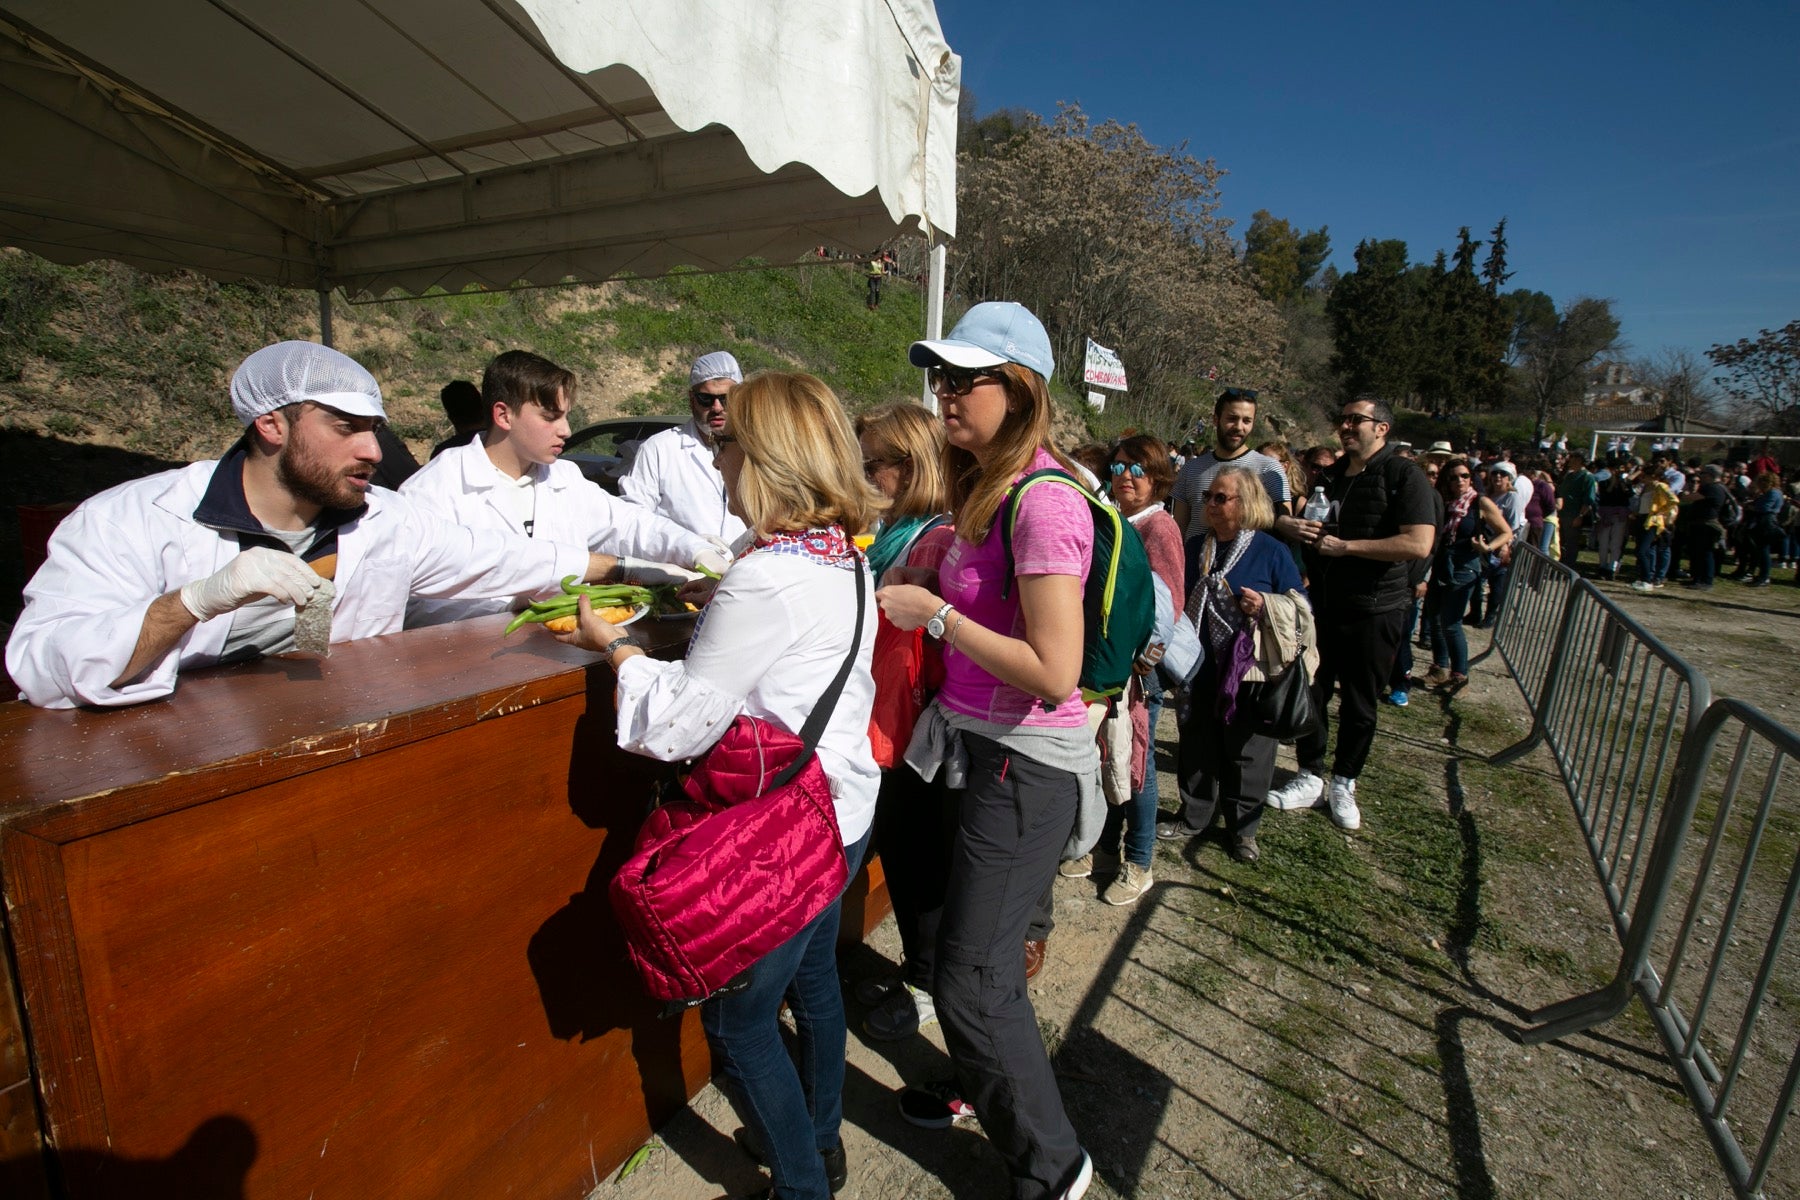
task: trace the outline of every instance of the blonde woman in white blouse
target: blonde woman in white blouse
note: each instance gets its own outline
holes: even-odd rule
[[[618,740],[625,749],[668,761],[691,759],[711,748],[739,713],[756,716],[795,734],[845,660],[856,633],[857,587],[869,588],[855,664],[817,749],[830,783],[851,876],[860,868],[881,779],[866,736],[875,687],[870,672],[877,613],[866,565],[850,539],[870,529],[884,502],[865,480],[856,436],[834,393],[810,375],[767,372],[751,376],[729,392],[726,429],[714,441],[731,508],[749,526],[754,539],[727,571],[699,620],[685,660],[668,662],[650,658],[582,602],[580,629],[562,639],[605,654],[618,675]],[[846,1171],[840,1136],[846,1028],[835,958],[837,905],[757,963],[749,989],[710,1000],[702,1007],[703,1027],[753,1148],[774,1176],[766,1195],[788,1200],[826,1200]],[[777,1020],[784,997],[796,1020],[799,1066],[785,1050]]]

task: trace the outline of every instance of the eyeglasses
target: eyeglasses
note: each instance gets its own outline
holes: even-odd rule
[[[1201,498],[1204,504],[1211,506],[1223,506],[1239,499],[1236,494],[1212,491],[1201,492]]]
[[[1128,463],[1114,461],[1109,465],[1112,476],[1117,477],[1128,474],[1132,479],[1143,479],[1146,473],[1142,465],[1138,463]]]
[[[723,433],[714,434],[712,439],[713,455],[715,462],[720,458],[728,446],[736,444],[738,440],[735,436]]]
[[[939,366],[929,368],[927,372],[927,384],[932,392],[960,396],[968,394],[977,384],[985,380],[997,380],[997,376],[985,369],[973,370]]]
[[[1336,421],[1340,425],[1348,425],[1354,427],[1364,423],[1374,424],[1381,423],[1378,418],[1366,414],[1354,413],[1341,413]]]
[[[897,467],[902,465],[910,459],[910,455],[902,455],[897,458],[875,457],[867,457],[862,460],[862,465],[865,477],[870,477],[882,467]]]
[[[716,404],[722,407],[726,406],[728,393],[711,394],[697,390],[692,390],[690,395],[693,402],[703,408],[709,408]]]

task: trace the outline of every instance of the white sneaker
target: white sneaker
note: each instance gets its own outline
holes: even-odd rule
[[[1654,590],[1655,585],[1648,581],[1640,580],[1631,584],[1632,591],[1647,592]]]
[[[1331,780],[1327,802],[1331,819],[1338,827],[1347,831],[1357,830],[1360,826],[1360,812],[1355,798],[1356,780],[1334,775]]]
[[[1070,1187],[1058,1195],[1057,1200],[1082,1200],[1091,1185],[1093,1174],[1093,1165],[1091,1157],[1084,1149],[1078,1175]]]
[[[1291,781],[1270,793],[1265,802],[1268,807],[1283,811],[1309,809],[1317,806],[1324,792],[1324,781],[1321,776],[1301,770]]]

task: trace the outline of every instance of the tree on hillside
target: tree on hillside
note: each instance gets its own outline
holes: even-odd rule
[[[1736,402],[1742,419],[1772,419],[1784,423],[1792,420],[1796,409],[1800,409],[1800,318],[1777,330],[1762,329],[1755,339],[1745,338],[1730,344],[1716,344],[1706,351],[1706,356],[1720,372],[1722,389]]]
[[[1535,438],[1543,439],[1553,411],[1581,400],[1589,370],[1597,360],[1619,347],[1620,324],[1607,299],[1579,298],[1559,314],[1552,304],[1547,312],[1533,303],[1527,310],[1529,323],[1520,325],[1518,345],[1520,368],[1536,421]]]
[[[950,260],[954,289],[970,300],[1014,299],[1035,311],[1047,326],[1063,381],[1078,391],[1087,337],[1119,350],[1133,387],[1120,406],[1143,426],[1169,432],[1188,424],[1209,386],[1206,374],[1256,387],[1274,387],[1279,381],[1280,326],[1274,307],[1259,297],[1230,240],[1229,223],[1219,215],[1218,166],[1176,149],[1151,145],[1136,127],[1109,122],[1093,127],[1078,107],[1064,107],[1053,122],[1016,125],[1010,140],[959,158],[959,235]]]
[[[1504,401],[1507,391],[1512,328],[1510,316],[1500,288],[1515,274],[1507,269],[1506,218],[1502,217],[1490,233],[1488,241],[1489,251],[1482,265],[1481,282],[1487,299],[1483,336],[1483,368],[1475,399],[1476,407],[1498,409]]]
[[[1420,388],[1434,412],[1455,413],[1474,407],[1485,398],[1491,376],[1489,352],[1492,313],[1497,304],[1477,277],[1475,259],[1482,242],[1471,239],[1468,226],[1459,229],[1458,242],[1447,270],[1440,251],[1431,282],[1426,333],[1421,350]],[[1435,388],[1425,386],[1427,363]]]
[[[1298,300],[1329,256],[1330,242],[1327,226],[1303,233],[1298,231],[1284,218],[1275,218],[1266,210],[1257,210],[1245,237],[1245,263],[1250,269],[1263,297],[1281,306]]]
[[[1422,298],[1419,277],[1408,271],[1406,242],[1397,240],[1362,241],[1355,250],[1356,269],[1338,279],[1327,304],[1335,350],[1332,363],[1349,395],[1370,392],[1398,400],[1415,391]]]
[[[1650,360],[1638,364],[1635,369],[1637,376],[1661,395],[1660,415],[1674,432],[1685,431],[1690,420],[1703,418],[1712,412],[1718,397],[1708,377],[1710,369],[1694,352],[1685,348],[1667,348]]]

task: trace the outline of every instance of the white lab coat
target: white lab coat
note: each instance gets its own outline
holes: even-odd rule
[[[532,469],[536,499],[532,538],[586,546],[590,550],[690,568],[714,547],[708,540],[651,510],[618,500],[584,477],[576,464],[561,460]],[[471,443],[444,451],[414,474],[400,488],[401,493],[441,518],[470,527],[524,536],[513,515],[499,500],[500,489],[517,486],[493,465],[479,436]],[[410,628],[517,609],[528,596],[439,600],[418,597],[409,602],[406,621]]]
[[[728,510],[723,477],[714,465],[712,448],[701,439],[693,420],[683,425],[657,433],[642,443],[630,472],[620,480],[621,495],[627,500],[651,510],[700,535],[735,544],[747,526]]]
[[[217,464],[207,461],[127,483],[90,498],[63,521],[50,539],[48,559],[24,590],[25,607],[7,644],[6,665],[24,700],[43,707],[122,706],[166,697],[175,690],[179,671],[217,663],[233,621],[230,612],[197,625],[139,679],[116,689],[111,685],[132,658],[147,609],[156,598],[217,571],[239,552],[238,535],[199,524],[192,518]],[[587,573],[586,548],[471,529],[443,521],[394,493],[375,487],[363,515],[339,527],[331,640],[346,641],[400,631],[410,594],[501,596],[554,588],[564,575]]]

